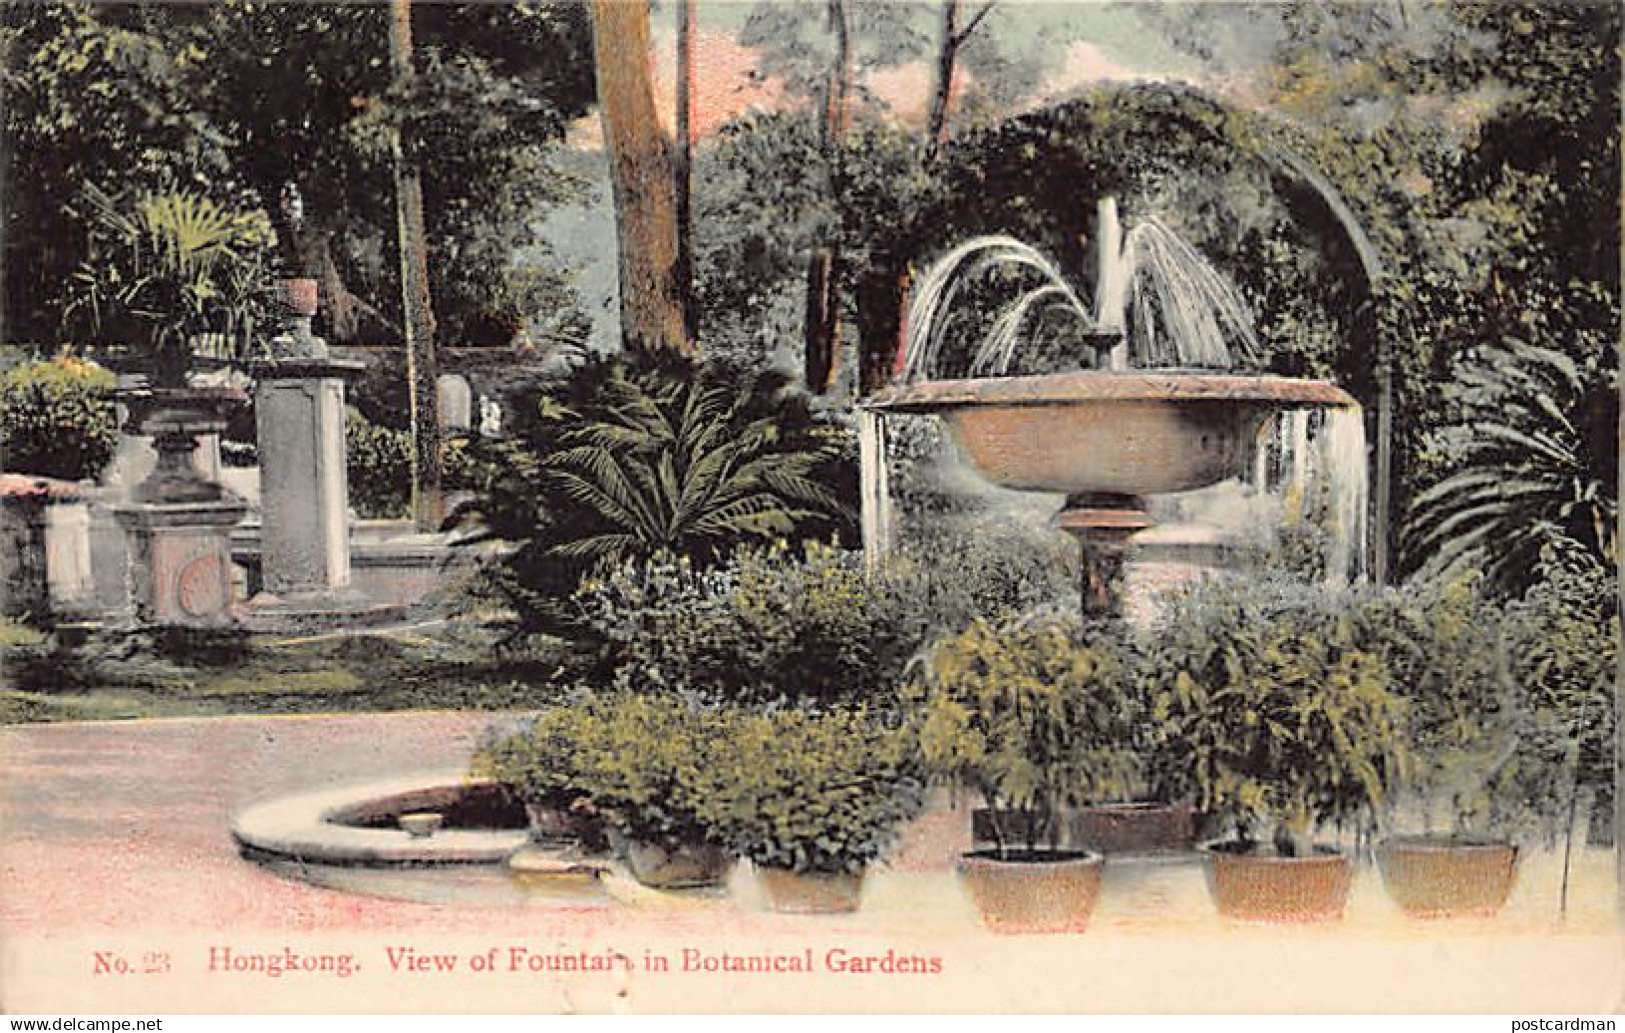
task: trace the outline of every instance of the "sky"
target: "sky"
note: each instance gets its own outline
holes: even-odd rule
[[[1058,99],[1092,83],[1194,77],[1193,65],[1141,19],[1133,2],[1106,0],[1001,0],[983,31],[997,33],[1002,46],[1009,52],[1039,54],[1044,47],[1062,46],[1065,55],[1029,102],[1033,106]],[[775,111],[790,102],[781,82],[753,80],[760,54],[738,42],[740,32],[759,0],[698,0],[696,7],[694,113],[696,130],[703,138],[728,120],[754,110]],[[932,68],[924,58],[870,73],[865,83],[890,108],[892,116],[907,122],[924,122],[932,86]],[[658,0],[653,14],[651,44],[657,104],[670,129],[675,107],[675,40],[676,0]],[[572,128],[572,145],[595,149],[602,140],[595,113]],[[918,9],[921,28],[935,32],[936,0],[886,0]],[[965,0],[964,10],[979,11],[978,0]],[[817,0],[780,0],[804,4]]]

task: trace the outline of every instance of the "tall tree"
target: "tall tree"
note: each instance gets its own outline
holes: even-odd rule
[[[937,149],[946,141],[949,116],[955,93],[960,53],[975,35],[996,5],[997,0],[988,0],[967,20],[961,23],[961,0],[941,0],[939,38],[934,70],[935,74],[933,90],[926,127],[928,156],[934,156]]]
[[[804,345],[804,379],[809,390],[822,394],[829,389],[837,369],[839,306],[836,292],[840,261],[839,251],[831,242],[814,249],[808,261]],[[829,167],[833,169],[850,119],[849,103],[854,67],[850,20],[845,0],[826,0],[827,26],[835,41],[835,49],[826,78],[821,116],[821,139]]]
[[[692,106],[695,16],[695,0],[679,0],[677,15],[676,122],[675,197],[677,229],[677,267],[675,273],[687,339],[694,342],[699,339],[698,313],[693,288],[692,189],[692,168],[695,136],[692,115]]]
[[[535,211],[569,197],[575,188],[553,163],[567,123],[589,110],[594,96],[586,9],[571,0],[534,0],[525,4],[439,3],[417,6],[412,17],[420,73],[409,96],[393,96],[387,48],[388,4],[298,4],[219,0],[208,4],[143,3],[0,5],[0,44],[4,44],[4,153],[12,168],[6,249],[8,315],[24,339],[55,339],[55,294],[80,258],[83,230],[73,208],[57,202],[87,180],[110,190],[186,185],[217,194],[242,191],[244,203],[273,209],[285,183],[296,182],[324,278],[323,331],[332,341],[386,343],[399,339],[390,135],[398,118],[409,115],[426,141],[419,154],[435,309],[443,338],[463,343],[507,343],[517,314],[535,318],[569,306],[565,282],[546,265]]]
[[[598,96],[616,209],[622,330],[626,345],[644,351],[690,353],[695,346],[686,334],[677,280],[678,242],[673,164],[654,101],[649,64],[649,12],[646,0],[592,0],[591,7]]]
[[[442,481],[442,440],[438,401],[438,365],[435,342],[435,320],[430,298],[428,264],[424,225],[422,184],[416,156],[417,140],[404,128],[397,128],[393,142],[401,289],[408,368],[410,421],[412,440],[412,515],[418,530],[437,530],[446,516]],[[391,0],[390,59],[397,94],[410,92],[415,76],[412,54],[411,0]]]

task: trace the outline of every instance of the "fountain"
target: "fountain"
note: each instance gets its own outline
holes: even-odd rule
[[[882,521],[884,430],[881,417],[892,412],[941,416],[970,463],[986,478],[1005,488],[1066,495],[1056,523],[1079,541],[1084,553],[1082,597],[1086,615],[1117,614],[1117,578],[1134,535],[1153,525],[1144,497],[1208,487],[1245,472],[1261,429],[1272,415],[1286,410],[1322,408],[1352,415],[1336,421],[1336,448],[1363,450],[1357,404],[1346,392],[1328,382],[1232,372],[1236,359],[1254,360],[1259,350],[1242,300],[1196,251],[1154,217],[1122,234],[1114,198],[1097,206],[1098,271],[1093,312],[1040,252],[1010,237],[979,237],[952,250],[924,276],[909,311],[902,384],[878,393],[863,404],[860,436],[865,472],[866,524]],[[994,271],[1013,270],[1041,279],[993,317],[969,360],[969,379],[936,379],[943,355],[964,325],[955,309],[967,288]],[[1082,348],[1085,368],[1009,376],[1021,349],[1056,311],[1075,326],[1072,337]],[[865,544],[873,556],[885,548],[886,528],[866,525]],[[1363,498],[1343,491],[1340,503],[1363,508]],[[1345,515],[1345,537],[1358,533],[1359,519]]]

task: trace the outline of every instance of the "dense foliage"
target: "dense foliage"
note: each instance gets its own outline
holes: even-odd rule
[[[837,428],[816,418],[780,375],[690,364],[683,359],[590,359],[561,379],[519,399],[508,438],[471,445],[475,498],[452,517],[472,529],[471,541],[498,539],[515,544],[494,585],[518,612],[523,630],[557,629],[565,615],[560,609],[581,576],[600,562],[670,553],[705,564],[751,541],[818,539],[851,534],[855,488]]]
[[[1362,817],[1368,822],[1406,773],[1405,706],[1383,652],[1362,641],[1347,598],[1315,586],[1246,581],[1205,587],[1185,596],[1164,624],[1161,661],[1172,688],[1157,710],[1189,758],[1199,806],[1226,819],[1241,843],[1268,837],[1278,852],[1293,856],[1308,855],[1316,827]]]
[[[52,359],[21,364],[0,374],[0,469],[72,480],[96,478],[116,452],[119,434],[113,394],[117,382],[112,373],[95,364],[65,354]]]
[[[716,802],[716,818],[733,848],[758,865],[801,872],[858,873],[885,854],[907,821],[924,807],[926,781],[911,737],[876,713],[862,709],[811,710],[787,708],[745,714],[729,724],[729,747],[720,761],[728,788]]]
[[[1111,629],[1062,622],[994,623],[977,620],[961,633],[938,642],[924,660],[908,693],[917,705],[921,756],[929,766],[976,789],[997,810],[1018,812],[1034,847],[1047,838],[1052,847],[1061,831],[1058,818],[1064,808],[1128,798],[1141,786],[1141,766],[1132,746],[1138,708],[1127,704],[1129,678]],[[1001,852],[1015,844],[1000,842]]]
[[[955,632],[980,615],[995,618],[1026,612],[1067,598],[1076,586],[1052,558],[1028,539],[985,526],[973,535],[933,535],[895,556],[882,571],[866,572],[860,555],[814,542],[799,550],[783,544],[744,550],[709,568],[670,555],[611,568],[585,580],[573,598],[575,634],[594,654],[599,676],[698,697],[753,703],[859,700],[888,705],[914,655],[938,636]],[[955,564],[941,564],[944,554],[955,555]]]
[[[94,184],[106,190],[199,189],[273,209],[291,183],[304,201],[305,224],[298,233],[283,217],[277,229],[285,265],[324,280],[326,336],[337,341],[395,339],[399,292],[388,140],[397,127],[422,170],[435,306],[445,336],[470,343],[506,343],[519,324],[568,301],[563,283],[544,262],[515,262],[516,247],[546,255],[531,216],[537,206],[572,194],[574,187],[548,167],[548,150],[593,98],[585,13],[577,4],[432,4],[413,8],[419,74],[407,95],[392,90],[388,56],[388,7],[376,5],[301,5],[232,0],[208,5],[154,3],[9,5],[0,14],[0,47],[4,52],[7,183],[53,185],[51,190],[18,189],[6,215],[7,322],[22,339],[55,340],[59,324],[58,285],[83,257],[84,219],[60,205],[58,191]]]

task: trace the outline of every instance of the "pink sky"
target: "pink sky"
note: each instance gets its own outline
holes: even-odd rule
[[[708,135],[730,120],[751,111],[773,111],[787,105],[782,83],[775,79],[760,84],[751,78],[759,57],[754,49],[739,45],[733,32],[700,28],[695,33],[695,78],[694,115],[698,136]],[[1056,101],[1090,84],[1157,78],[1114,61],[1095,43],[1075,42],[1069,45],[1065,65],[1042,86],[1032,103]],[[894,115],[909,124],[924,122],[932,87],[933,70],[927,61],[922,60],[870,73],[866,85],[889,105]],[[672,32],[655,29],[652,47],[656,102],[669,133],[675,116],[675,44]],[[569,138],[574,146],[585,149],[598,149],[603,141],[596,112],[573,125]]]

